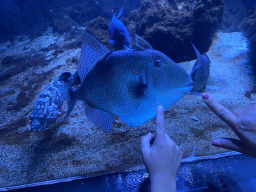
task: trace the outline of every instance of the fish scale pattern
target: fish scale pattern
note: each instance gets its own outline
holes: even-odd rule
[[[135,50],[131,49],[113,52],[96,64],[87,75],[79,88],[75,92],[77,99],[82,100],[89,104],[90,106],[103,112],[119,116],[124,122],[131,126],[137,126],[149,120],[155,116],[155,110],[158,105],[164,105],[165,109],[167,109],[173,104],[182,98],[184,94],[190,91],[191,87],[186,85],[191,80],[185,70],[175,63],[169,58],[160,52],[152,49],[140,50]],[[156,59],[162,62],[163,66],[158,67],[154,65]],[[139,96],[136,91],[142,87],[143,91]]]

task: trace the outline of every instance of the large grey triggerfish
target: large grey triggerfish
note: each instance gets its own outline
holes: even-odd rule
[[[161,104],[165,111],[171,106],[178,101],[187,93],[192,89],[190,77],[184,69],[162,53],[156,50],[152,49],[150,45],[144,40],[137,36],[137,49],[128,49],[111,52],[97,41],[94,37],[87,33],[84,33],[83,38],[80,62],[79,63],[77,73],[81,82],[80,86],[76,89],[72,89],[71,86],[63,86],[59,88],[65,90],[59,91],[63,94],[64,101],[66,98],[68,107],[67,114],[68,116],[77,100],[82,100],[86,105],[85,109],[87,117],[100,129],[106,132],[110,131],[112,122],[114,121],[114,115],[118,116],[127,124],[131,126],[138,126],[155,117],[156,115],[156,108]],[[33,126],[33,121],[38,121],[36,112],[35,111],[31,125],[32,130],[41,130],[45,127]],[[69,79],[61,79],[65,85],[69,85]]]

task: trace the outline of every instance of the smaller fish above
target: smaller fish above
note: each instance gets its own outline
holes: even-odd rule
[[[202,56],[200,53],[192,43],[192,45],[197,55],[197,60],[192,69],[190,75],[193,82],[193,87],[191,91],[192,92],[204,92],[206,88],[207,82],[210,75],[210,64],[211,62],[209,58],[205,53]]]
[[[130,38],[129,37],[129,33],[127,29],[124,24],[120,21],[117,19],[122,15],[123,11],[123,8],[122,8],[116,18],[115,13],[114,14],[112,18],[111,22],[109,26],[109,28],[110,42],[114,50],[114,51],[123,50],[127,48],[131,48]]]

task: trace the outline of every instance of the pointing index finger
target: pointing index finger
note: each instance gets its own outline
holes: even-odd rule
[[[234,130],[236,134],[237,133],[236,126],[238,122],[238,119],[236,115],[234,114],[229,110],[223,106],[213,98],[209,95],[208,94],[204,94],[203,97],[203,99],[207,106],[222,120],[233,129],[233,132]],[[205,96],[205,95],[207,95],[206,99]]]
[[[164,137],[165,139],[165,133],[164,118],[164,111],[163,106],[159,106],[157,109],[156,118],[156,136],[155,141],[157,142],[163,139]]]

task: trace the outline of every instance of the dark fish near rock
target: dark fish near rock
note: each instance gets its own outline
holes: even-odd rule
[[[83,39],[81,56],[77,73],[81,82],[79,88],[71,90],[70,85],[61,87],[58,89],[65,89],[60,91],[64,100],[62,103],[67,103],[68,109],[65,113],[67,115],[72,111],[73,107],[77,100],[83,100],[85,104],[85,109],[87,117],[100,129],[106,132],[110,131],[112,122],[114,121],[114,115],[118,116],[127,124],[131,126],[137,126],[142,124],[156,116],[156,110],[157,106],[162,105],[165,110],[181,99],[184,95],[190,91],[192,82],[189,76],[183,68],[174,62],[168,57],[159,51],[153,50],[149,44],[140,37],[137,44],[141,49],[129,49],[111,52],[107,48],[103,46],[90,35],[85,32]],[[53,110],[63,113],[56,106]],[[60,82],[67,83],[69,79],[65,79]],[[67,87],[69,87],[69,91],[67,92]]]
[[[197,60],[192,69],[190,75],[192,79],[193,83],[193,87],[191,91],[192,92],[203,92],[206,88],[207,82],[210,75],[210,62],[211,64],[209,57],[204,53],[202,56],[200,53],[192,43],[192,45],[193,47],[196,52],[197,56]]]
[[[129,33],[127,29],[124,24],[120,21],[117,19],[122,15],[123,11],[123,8],[122,8],[116,18],[115,13],[114,14],[111,21],[109,28],[110,42],[112,46],[115,51],[122,50],[126,48],[131,48],[130,40],[129,35]]]

